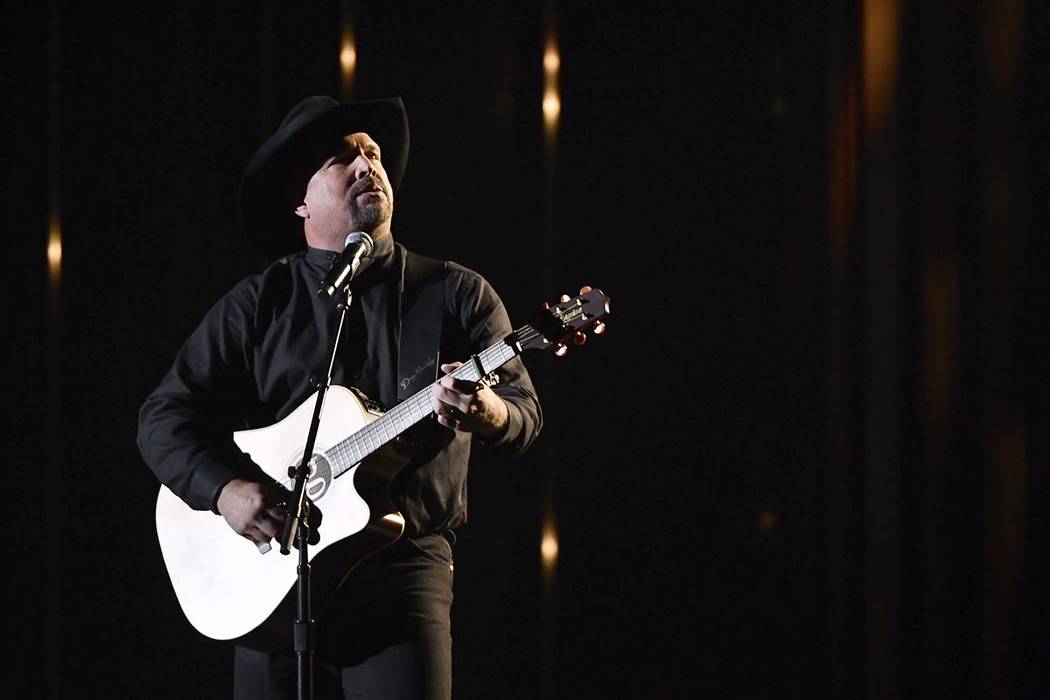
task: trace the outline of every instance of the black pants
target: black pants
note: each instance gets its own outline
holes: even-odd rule
[[[331,604],[321,612],[316,625],[317,645],[314,660],[314,695],[317,700],[369,698],[446,700],[451,697],[451,649],[450,616],[453,574],[451,545],[441,534],[403,540],[356,568]],[[234,700],[272,700],[296,698],[296,658],[291,652],[269,654],[239,646],[235,648],[234,681]]]

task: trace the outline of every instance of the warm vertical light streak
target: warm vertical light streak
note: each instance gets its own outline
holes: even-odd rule
[[[545,48],[543,60],[544,74],[544,91],[542,105],[545,127],[548,139],[554,139],[561,111],[561,101],[559,91],[559,74],[561,61],[556,40],[551,31],[548,35]]]
[[[346,100],[352,94],[357,60],[357,54],[353,39],[348,29],[342,41],[340,52],[340,63],[343,95]]]
[[[544,527],[540,547],[541,557],[544,573],[549,577],[555,570],[559,552],[559,543],[555,524],[550,517]]]
[[[351,79],[356,65],[356,50],[352,42],[352,38],[348,37],[344,38],[340,53],[340,64],[344,79]]]
[[[863,70],[866,126],[869,133],[881,131],[885,123],[894,94],[899,58],[899,13],[898,0],[865,0],[863,14]]]
[[[980,696],[994,700],[1017,696],[1015,645],[1023,626],[1028,566],[1039,558],[1030,556],[1042,544],[1031,538],[1027,506],[1046,496],[1041,492],[1029,492],[1029,476],[1040,472],[1029,463],[1030,436],[1027,425],[1032,416],[1027,400],[1028,378],[1015,367],[1027,348],[1018,333],[1025,325],[1016,312],[1029,306],[1022,298],[1027,287],[1015,277],[1021,272],[1038,268],[1038,261],[1023,259],[1030,235],[1026,212],[1028,174],[1024,150],[1025,139],[1016,134],[1017,125],[1023,123],[1027,73],[1045,72],[1044,64],[1025,65],[1027,28],[1028,6],[1021,0],[1005,0],[994,3],[979,3],[980,65],[978,71],[979,176],[982,190],[980,205],[982,220],[980,299],[980,349],[983,402],[977,415],[983,416],[982,450],[984,466],[982,523],[984,531],[984,570],[995,573],[984,578],[982,592]]]
[[[51,211],[49,217],[49,225],[47,249],[47,255],[49,278],[52,284],[57,283],[61,275],[62,251],[61,223],[59,214],[56,208]]]
[[[42,628],[42,654],[45,661],[40,671],[42,698],[58,698],[63,696],[61,659],[65,657],[62,632],[64,627],[62,591],[66,578],[63,574],[63,446],[64,440],[62,378],[62,313],[61,276],[62,262],[61,169],[62,101],[61,97],[63,5],[57,0],[47,2],[48,29],[47,54],[47,169],[48,215],[47,226],[48,310],[44,351],[45,355],[46,434],[50,436],[43,446],[43,479],[40,496],[44,558],[42,610],[39,617]]]
[[[339,55],[342,96],[344,101],[352,98],[354,90],[357,62],[357,47],[354,34],[349,0],[344,0],[343,6],[342,19],[343,24]]]
[[[544,190],[543,225],[540,249],[541,271],[538,281],[544,298],[557,298],[559,280],[558,267],[560,238],[559,233],[557,153],[557,134],[561,108],[559,89],[559,76],[561,60],[557,39],[556,0],[548,0],[545,10],[542,60],[544,87],[541,106],[543,117],[543,168]],[[558,466],[562,453],[557,439],[547,439],[543,448],[540,554],[540,571],[543,594],[541,612],[541,653],[536,662],[540,669],[540,697],[554,697],[558,695],[554,670],[557,666],[559,599],[557,567],[559,547],[557,525]],[[554,424],[558,424],[561,413],[561,395],[556,386],[547,390],[544,405],[544,416]]]
[[[860,373],[859,389],[862,467],[864,608],[865,675],[868,680],[867,697],[898,697],[902,683],[901,642],[904,637],[906,607],[902,607],[902,573],[908,570],[904,559],[902,505],[901,495],[909,475],[903,467],[908,459],[901,436],[909,429],[904,379],[909,367],[901,351],[909,318],[904,295],[907,265],[902,263],[911,252],[901,231],[905,212],[902,207],[901,127],[899,120],[900,29],[903,0],[864,0],[861,18],[863,127],[859,222],[864,237],[858,242],[863,276],[859,281],[862,339],[857,347]]]
[[[548,131],[553,131],[556,127],[561,108],[560,98],[556,92],[552,91],[544,95],[543,104],[544,121]]]

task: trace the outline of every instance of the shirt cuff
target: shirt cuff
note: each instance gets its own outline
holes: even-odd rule
[[[507,408],[507,423],[502,433],[498,436],[480,438],[482,445],[489,448],[499,448],[512,443],[521,432],[523,421],[520,410],[513,402],[501,397]]]
[[[221,461],[215,460],[204,464],[198,465],[191,476],[186,500],[191,507],[197,510],[210,510],[218,515],[217,502],[223,488],[232,480],[243,476],[242,471]]]

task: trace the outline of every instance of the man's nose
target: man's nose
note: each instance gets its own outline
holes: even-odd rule
[[[377,172],[371,158],[360,152],[353,164],[354,168],[355,180],[359,180],[369,176],[375,176]]]

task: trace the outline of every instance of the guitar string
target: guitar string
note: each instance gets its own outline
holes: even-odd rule
[[[369,450],[387,442],[412,424],[429,414],[430,395],[434,385],[431,385],[396,407],[390,412],[367,426],[353,436],[358,447],[362,446]],[[513,351],[508,358],[503,359],[500,346],[495,346],[478,355],[483,360],[499,359],[504,362],[514,356]],[[456,378],[470,380],[475,379],[472,366],[468,370],[466,366],[452,373]],[[357,450],[343,449],[339,452],[357,452]],[[406,414],[411,420],[406,422]],[[427,405],[425,411],[421,404]],[[498,352],[489,352],[495,348]],[[348,445],[345,447],[353,447],[356,445]],[[391,423],[398,424],[391,427]]]
[[[436,382],[412,396],[387,413],[331,448],[326,454],[332,467],[333,478],[337,477],[416,423],[431,414],[430,403],[432,390],[436,386]],[[508,343],[497,343],[477,355],[487,373],[503,365],[518,354]],[[458,379],[469,381],[479,381],[483,376],[477,374],[477,368],[471,364],[464,364],[451,374]],[[540,337],[540,333],[530,326],[526,326],[516,332],[519,345]]]
[[[420,420],[431,414],[430,401],[434,385],[431,385],[341,442],[329,451],[328,456],[343,464],[336,464],[334,476],[339,476],[355,464]],[[509,344],[497,344],[478,354],[486,374],[519,354]],[[464,365],[451,374],[459,379],[478,380],[483,376],[477,374],[475,366]],[[529,342],[542,335],[530,326],[526,326],[516,332],[519,344]],[[407,413],[410,420],[405,421]]]
[[[436,383],[414,395],[386,414],[337,445],[329,454],[343,463],[336,471],[336,477],[412,425],[432,413],[430,406],[431,393]],[[497,344],[481,352],[478,356],[487,372],[497,368],[517,355],[516,351],[508,344]],[[451,374],[457,378],[465,380],[479,380],[474,365],[464,365]],[[529,325],[516,332],[520,343],[530,341],[541,335]],[[410,418],[407,422],[405,414]]]

